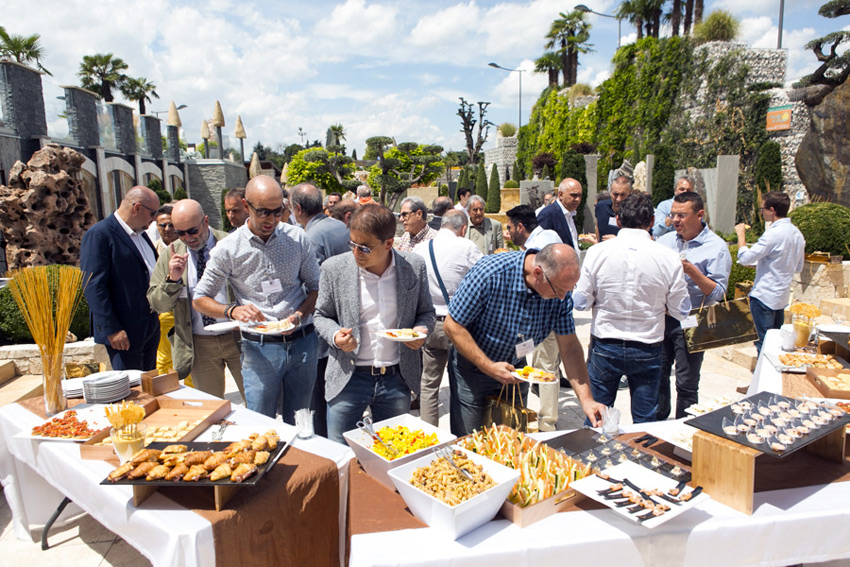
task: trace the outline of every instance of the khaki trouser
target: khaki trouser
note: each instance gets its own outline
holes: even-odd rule
[[[538,413],[538,427],[540,431],[554,431],[557,426],[558,417],[560,384],[557,380],[550,384],[539,384],[538,389],[540,401],[540,409]],[[558,368],[560,363],[558,346],[555,334],[551,332],[544,341],[537,345],[533,354],[532,363],[533,367],[558,375]]]
[[[220,398],[224,398],[225,388],[225,378],[224,367],[226,363],[238,386],[241,396],[245,398],[241,368],[241,352],[233,333],[228,332],[217,335],[193,335],[194,355],[194,361],[191,372],[196,388],[200,390]]]

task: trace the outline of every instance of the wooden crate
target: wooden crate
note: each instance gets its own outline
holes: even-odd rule
[[[203,420],[179,439],[172,441],[178,442],[192,441],[210,426],[220,421],[231,413],[231,405],[229,400],[180,400],[171,398],[167,396],[159,396],[144,404],[146,416],[143,421],[148,427],[161,426],[173,427],[184,421],[192,422],[198,419]],[[80,454],[82,459],[89,460],[103,460],[118,465],[119,460],[111,444],[96,445],[110,436],[108,428],[88,441],[80,445]]]
[[[850,399],[850,390],[832,387],[828,382],[824,380],[824,377],[834,377],[840,374],[850,375],[850,370],[846,369],[842,370],[830,369],[821,369],[809,367],[806,373],[806,377],[825,398]]]
[[[142,390],[146,393],[152,396],[159,396],[176,390],[180,388],[178,373],[171,368],[170,372],[160,375],[157,370],[152,370],[142,374],[141,379]]]

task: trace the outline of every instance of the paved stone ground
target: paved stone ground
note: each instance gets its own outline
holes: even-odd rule
[[[33,533],[34,542],[21,541],[14,536],[11,524],[11,512],[5,498],[0,496],[0,552],[4,558],[14,558],[14,563],[31,567],[53,567],[59,563],[64,567],[97,567],[104,566],[139,567],[150,565],[149,561],[128,544],[90,517],[85,515],[53,529],[48,540],[51,548],[43,552],[40,547],[40,532]],[[703,367],[701,383],[701,396],[706,399],[722,395],[733,395],[737,386],[748,384],[752,374],[739,366],[708,352]],[[558,429],[571,429],[581,427],[584,416],[571,389],[560,390],[560,406]],[[448,430],[448,378],[444,378],[441,394],[440,425]],[[576,318],[577,333],[583,345],[587,347],[590,331],[590,317]],[[630,423],[628,390],[620,390],[615,406],[623,413],[623,423]],[[241,405],[242,401],[234,382],[228,376],[227,398]],[[528,404],[533,410],[539,407],[539,400],[532,394]],[[850,561],[825,564],[831,567],[850,567]]]

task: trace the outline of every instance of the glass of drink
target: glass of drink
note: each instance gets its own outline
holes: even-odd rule
[[[795,334],[795,348],[802,348],[806,347],[813,329],[813,323],[812,319],[803,315],[794,315],[793,320],[793,327]]]
[[[138,452],[144,448],[145,443],[145,432],[147,427],[146,423],[130,424],[120,428],[111,428],[110,431],[112,442],[115,450],[122,464],[129,460]]]

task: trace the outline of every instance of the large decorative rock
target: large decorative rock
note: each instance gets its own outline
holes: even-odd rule
[[[821,103],[812,109],[811,124],[797,152],[795,162],[800,178],[811,196],[817,195],[823,200],[850,206],[850,145],[847,140],[850,135],[850,82],[844,82],[825,97]]]
[[[90,207],[78,174],[85,158],[73,149],[63,148],[56,144],[50,144],[35,153],[26,165],[19,161],[12,167],[8,186],[0,186],[0,224],[8,244],[6,253],[9,269],[52,264],[78,265],[82,236],[96,221]]]

